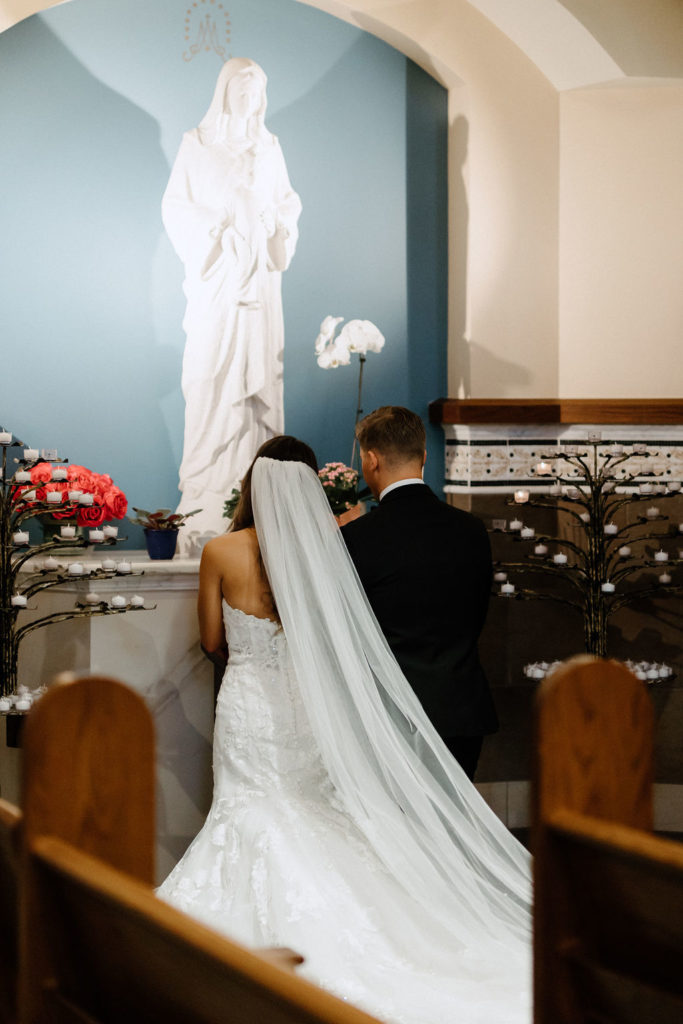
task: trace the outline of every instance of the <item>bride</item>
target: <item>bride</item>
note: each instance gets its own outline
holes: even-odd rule
[[[530,1020],[530,883],[528,855],[493,814],[438,737],[396,663],[370,609],[320,485],[313,450],[293,437],[279,436],[263,444],[245,477],[232,531],[206,544],[200,567],[199,617],[202,645],[209,653],[230,647],[229,662],[218,698],[215,724],[213,802],[204,827],[158,891],[162,898],[247,946],[288,946],[305,955],[302,975],[391,1024],[527,1024]]]

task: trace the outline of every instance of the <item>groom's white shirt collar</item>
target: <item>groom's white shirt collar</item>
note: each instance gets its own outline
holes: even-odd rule
[[[407,485],[424,484],[424,480],[421,478],[407,478],[396,481],[389,485],[380,492],[379,497],[380,502],[387,494],[396,489]]]

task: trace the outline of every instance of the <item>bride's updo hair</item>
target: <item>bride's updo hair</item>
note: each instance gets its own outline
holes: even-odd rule
[[[317,474],[318,466],[315,454],[310,446],[304,442],[290,435],[278,435],[264,442],[258,450],[242,482],[240,498],[235,511],[230,530],[234,532],[254,526],[254,520],[251,495],[251,481],[254,464],[261,457],[266,457],[279,461],[301,462],[307,465]]]

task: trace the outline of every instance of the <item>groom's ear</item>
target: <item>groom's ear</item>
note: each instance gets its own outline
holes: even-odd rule
[[[380,460],[378,454],[375,450],[369,449],[365,452],[364,456],[367,468],[373,472],[378,469]]]

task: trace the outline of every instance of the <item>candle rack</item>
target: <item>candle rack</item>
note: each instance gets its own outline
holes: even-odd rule
[[[544,452],[535,469],[536,478],[547,477],[553,481],[541,493],[518,490],[509,504],[519,512],[523,508],[549,509],[568,517],[577,525],[579,541],[538,533],[517,519],[490,532],[512,534],[514,541],[532,549],[522,561],[494,561],[494,580],[500,585],[496,596],[508,599],[547,599],[573,607],[583,616],[585,652],[602,657],[607,656],[607,626],[609,618],[623,606],[646,597],[659,597],[683,592],[683,584],[673,581],[671,574],[683,561],[681,549],[675,558],[661,546],[664,541],[683,544],[683,524],[656,531],[655,524],[666,524],[670,518],[653,505],[629,523],[615,521],[628,506],[633,511],[648,501],[666,501],[682,493],[680,481],[671,481],[668,485],[654,482],[658,476],[649,460],[659,454],[643,445],[626,452],[619,443],[605,442],[593,435],[586,442]],[[564,584],[562,593],[549,593],[529,587],[518,589],[508,575],[542,574]],[[632,579],[646,570],[657,570],[658,580],[642,582]],[[653,542],[659,544],[658,551],[651,551]]]
[[[0,431],[1,472],[0,495],[0,713],[19,715],[30,709],[31,693],[24,687],[18,687],[17,666],[20,644],[36,630],[66,620],[149,610],[156,606],[145,606],[142,600],[119,604],[101,600],[91,603],[87,600],[77,600],[73,609],[50,613],[20,625],[21,612],[36,610],[29,603],[38,593],[81,580],[94,581],[141,574],[129,566],[87,570],[80,562],[70,569],[58,563],[55,556],[76,555],[78,551],[93,546],[109,548],[125,538],[106,536],[95,543],[86,536],[63,537],[57,534],[41,543],[31,544],[24,526],[33,518],[43,519],[57,511],[62,514],[71,510],[75,517],[81,506],[78,501],[67,498],[58,505],[37,498],[38,484],[26,486],[25,474],[39,459],[38,451],[26,448],[6,432]],[[52,452],[43,455],[42,460],[56,467],[67,463]],[[34,569],[28,564],[38,556],[46,556],[47,562]]]

